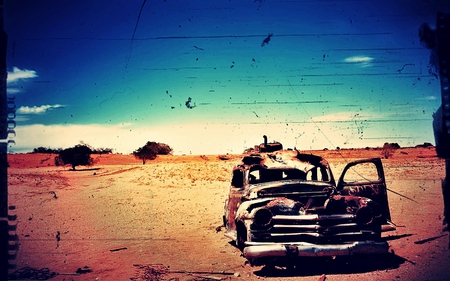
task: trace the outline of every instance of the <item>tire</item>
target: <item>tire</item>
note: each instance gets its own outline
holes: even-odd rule
[[[236,246],[237,246],[242,252],[245,247],[245,243],[247,240],[247,231],[245,225],[241,222],[236,222],[237,234]]]

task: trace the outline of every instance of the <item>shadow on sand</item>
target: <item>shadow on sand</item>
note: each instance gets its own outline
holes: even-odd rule
[[[85,168],[83,169],[78,169],[72,170],[74,169],[69,169],[69,171],[75,172],[90,171],[95,171],[101,169],[99,168]]]
[[[301,258],[293,264],[283,267],[267,265],[254,272],[255,276],[266,277],[292,277],[309,276],[327,274],[350,274],[363,273],[381,270],[395,269],[405,262],[412,262],[392,253],[384,255],[364,256],[341,257],[331,258]]]

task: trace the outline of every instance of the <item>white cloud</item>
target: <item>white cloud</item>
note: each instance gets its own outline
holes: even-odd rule
[[[358,65],[362,67],[366,67],[371,66],[371,62],[375,59],[374,58],[367,56],[351,56],[353,57],[348,57],[344,59],[344,62],[351,63]]]
[[[58,104],[54,104],[56,105],[50,105],[32,106],[33,107],[25,106],[21,106],[17,111],[18,113],[27,114],[40,114],[44,113],[49,110],[60,108],[62,108],[65,106]]]
[[[16,67],[13,67],[13,71],[12,72],[8,72],[7,81],[9,83],[17,82],[18,81],[22,79],[25,79],[38,77],[38,76],[34,70],[20,69]]]
[[[7,93],[10,94],[15,94],[20,92],[20,90],[16,88],[12,88],[8,87],[7,89]]]

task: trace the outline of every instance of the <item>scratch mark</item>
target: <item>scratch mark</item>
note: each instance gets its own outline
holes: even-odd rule
[[[263,47],[270,42],[271,38],[272,35],[273,37],[273,33],[270,33],[263,41],[261,44],[261,47]]]
[[[397,72],[400,73],[404,70],[406,66],[415,66],[415,64],[407,63],[409,64],[404,64],[401,69],[398,69]]]
[[[254,0],[254,3],[259,2],[259,5],[257,9],[258,10],[261,8],[262,4],[262,2],[266,1],[264,0]]]
[[[130,50],[128,55],[126,59],[126,63],[125,68],[126,70],[128,67],[128,66],[131,56],[132,51],[133,43],[137,29],[140,19],[142,11],[146,2],[146,0],[143,0],[143,2],[140,9],[135,26],[131,39],[130,46]]]
[[[185,103],[185,105],[188,109],[192,109],[196,107],[195,102],[194,105],[191,105],[192,100],[191,97],[188,97],[188,99]]]
[[[122,91],[115,92],[110,98],[107,98],[100,102],[99,107],[102,108],[102,105],[107,102],[113,100],[117,94],[125,94],[126,90],[128,89],[132,91],[132,93],[135,93],[135,91],[128,87]]]

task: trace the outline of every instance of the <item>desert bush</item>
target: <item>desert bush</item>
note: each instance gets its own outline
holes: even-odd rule
[[[385,158],[383,159],[387,159],[392,156],[396,149],[400,148],[400,146],[398,144],[394,143],[389,143],[385,142],[382,148],[381,155]]]
[[[400,149],[401,148],[399,144],[397,143],[390,143],[391,146],[395,149]]]
[[[221,160],[228,160],[231,158],[227,155],[218,155],[218,158]]]
[[[167,155],[172,153],[173,149],[168,145],[163,143],[159,143],[152,141],[148,141],[144,146],[137,149],[137,150],[133,151],[133,155],[137,158],[142,160],[143,161],[143,165],[145,165],[146,161],[149,160],[154,160],[157,156],[158,155]]]
[[[93,158],[91,158],[92,150],[88,145],[80,144],[73,147],[65,149],[59,152],[59,155],[55,157],[55,165],[58,166],[71,165],[73,170],[75,170],[75,167],[80,165],[85,166],[91,166],[94,162]]]
[[[414,147],[419,148],[427,148],[434,147],[433,144],[432,144],[428,142],[423,142],[425,143],[417,145]]]
[[[48,148],[42,147],[37,147],[39,148],[34,148],[32,153],[41,153],[52,154],[56,154],[60,152],[61,152],[62,149],[61,148],[55,149]]]
[[[157,154],[162,155],[167,155],[172,154],[173,150],[169,145],[162,143],[157,143]]]
[[[97,149],[93,149],[92,152],[94,154],[111,154],[113,150],[112,148],[99,148]]]

